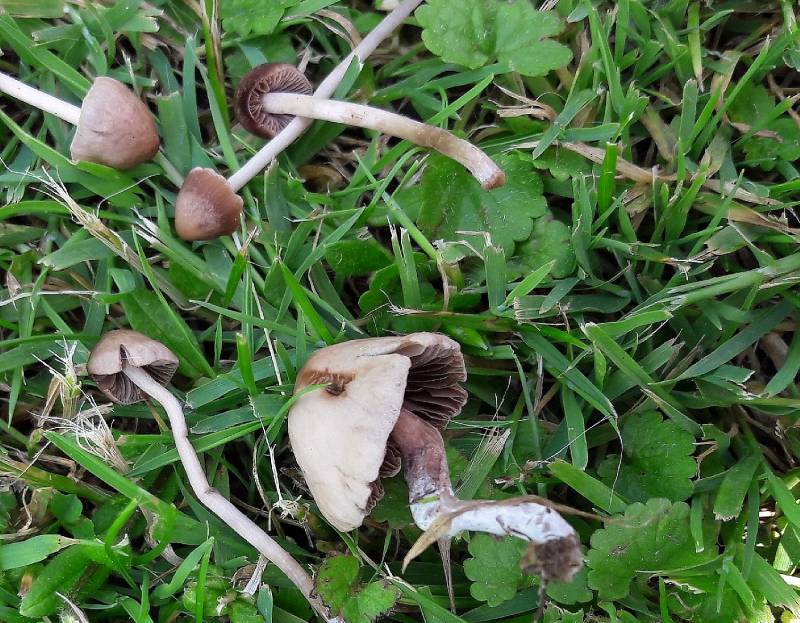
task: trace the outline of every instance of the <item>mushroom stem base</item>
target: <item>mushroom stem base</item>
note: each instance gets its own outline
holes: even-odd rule
[[[337,621],[329,617],[327,610],[318,597],[313,595],[313,580],[303,567],[287,552],[258,526],[211,486],[198,457],[188,438],[188,430],[181,405],[173,395],[141,368],[126,366],[122,371],[134,384],[156,401],[161,404],[167,414],[177,450],[193,491],[200,501],[264,556],[275,564],[299,588],[316,611],[327,621]]]
[[[553,508],[522,498],[468,501],[458,499],[452,491],[443,440],[438,430],[407,409],[403,409],[390,437],[401,451],[405,477],[408,484],[412,517],[419,528],[436,532],[435,538],[451,538],[464,531],[484,532],[498,536],[515,536],[530,542],[532,555],[539,553],[538,559],[527,566],[536,570],[544,580],[570,581],[583,564],[576,532]],[[546,560],[541,560],[543,552],[547,552]]]

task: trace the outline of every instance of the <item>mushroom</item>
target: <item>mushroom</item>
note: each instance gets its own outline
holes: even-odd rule
[[[301,565],[264,531],[210,485],[199,459],[188,437],[188,430],[181,405],[165,386],[171,379],[179,364],[177,357],[164,345],[138,332],[124,329],[105,333],[91,352],[87,365],[88,371],[102,392],[116,404],[130,404],[150,397],[161,405],[167,414],[177,450],[192,489],[199,500],[267,559],[272,561],[303,593],[311,604],[326,620],[330,620],[326,608],[313,593],[313,580]]]
[[[96,78],[83,101],[82,106],[78,107],[36,89],[0,71],[0,91],[52,114],[67,122],[77,126],[70,149],[72,159],[92,162],[123,170],[131,168],[152,158],[159,150],[159,138],[154,121],[147,107],[133,92],[120,82],[107,76]]]
[[[373,130],[407,140],[418,145],[434,149],[459,162],[473,174],[485,190],[504,185],[505,175],[489,156],[472,144],[443,129],[416,121],[402,115],[355,103],[311,96],[312,87],[304,75],[291,65],[278,63],[266,63],[255,68],[242,79],[235,93],[234,107],[238,121],[250,132],[264,138],[271,139],[296,116],[345,124]]]
[[[179,237],[187,241],[208,240],[232,233],[236,230],[243,207],[243,200],[229,185],[228,181],[221,175],[211,169],[196,167],[191,170],[186,177],[177,197],[175,211],[175,228]]]
[[[405,336],[362,339],[327,347],[313,354],[299,373],[295,385],[296,400],[289,411],[288,428],[294,454],[322,515],[336,528],[345,532],[359,527],[383,494],[381,479],[398,473],[402,465],[408,487],[412,518],[422,530],[436,529],[439,537],[451,537],[466,530],[516,536],[530,541],[540,555],[537,569],[544,580],[570,580],[582,565],[579,541],[573,528],[553,508],[522,498],[497,501],[461,501],[452,490],[441,431],[466,403],[467,394],[459,384],[467,378],[459,344],[442,334],[416,333]]]
[[[226,179],[210,169],[192,169],[183,184],[177,198],[175,210],[176,220],[185,223],[176,231],[183,240],[206,240],[235,232],[236,225],[229,225],[218,230],[202,227],[193,228],[187,225],[192,221],[205,219],[205,211],[209,210],[213,214],[226,214],[230,211],[226,206],[237,207],[241,213],[242,200],[235,194],[300,136],[312,123],[312,118],[294,117],[285,128],[255,154],[238,170],[226,180],[227,188],[220,185],[219,180]],[[392,33],[420,5],[423,0],[403,0],[371,31],[361,41],[326,77],[314,92],[314,96],[323,99],[331,97],[343,79],[354,66],[360,70],[365,60],[387,36]],[[208,180],[214,178],[214,188],[209,190]],[[208,172],[201,175],[200,170]],[[211,220],[218,218],[212,215]]]

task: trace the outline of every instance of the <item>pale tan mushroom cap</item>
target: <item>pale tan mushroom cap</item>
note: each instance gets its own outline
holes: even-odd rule
[[[185,179],[177,197],[175,211],[175,228],[180,238],[187,241],[208,240],[233,233],[239,225],[239,219],[243,206],[243,201],[232,189],[225,178],[211,169],[197,167],[191,170]]]
[[[72,159],[98,163],[122,170],[130,168],[151,159],[158,150],[160,141],[152,115],[145,104],[127,87],[117,80],[106,77],[97,77],[82,103],[79,122],[70,149]]]
[[[346,531],[359,527],[370,510],[368,506],[386,454],[387,442],[404,403],[411,397],[419,407],[422,403],[412,385],[420,380],[411,378],[410,371],[417,363],[422,370],[430,369],[429,379],[433,387],[427,387],[426,393],[431,393],[438,406],[420,406],[446,421],[460,410],[466,399],[466,392],[453,384],[464,380],[466,376],[458,343],[443,335],[431,333],[416,333],[404,336],[357,340],[328,347],[313,354],[298,375],[295,392],[313,384],[328,384],[326,388],[313,390],[299,397],[289,412],[288,429],[294,454],[319,509],[329,522],[339,530]]]
[[[115,403],[124,404],[131,404],[144,399],[146,395],[121,372],[125,366],[143,368],[157,381],[163,385],[167,384],[174,374],[179,364],[178,358],[165,346],[161,343],[133,330],[122,329],[106,332],[91,352],[86,369],[98,385],[99,389]]]

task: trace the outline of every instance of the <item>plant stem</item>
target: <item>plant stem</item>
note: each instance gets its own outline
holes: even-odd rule
[[[77,125],[80,118],[80,108],[27,85],[7,74],[0,72],[0,91],[44,111],[52,114],[73,125]]]
[[[317,98],[327,99],[331,97],[349,69],[354,60],[358,63],[360,69],[366,59],[388,35],[392,33],[416,8],[423,0],[405,0],[386,16],[320,84],[314,94]],[[301,135],[312,123],[311,119],[295,117],[287,126],[227,180],[234,192],[238,191]]]
[[[297,586],[317,612],[326,620],[330,620],[327,610],[318,597],[313,595],[313,580],[303,567],[271,537],[210,485],[199,459],[188,437],[188,430],[181,405],[169,391],[156,381],[143,369],[130,366],[126,366],[123,371],[126,376],[143,391],[162,405],[168,417],[176,448],[187,475],[190,484],[198,499],[224,522],[274,564]]]
[[[409,141],[415,144],[434,149],[462,164],[474,175],[484,189],[490,189],[503,184],[504,174],[494,162],[481,150],[469,142],[459,138],[444,129],[422,123],[399,114],[355,103],[327,99],[295,93],[268,93],[262,97],[264,111],[276,114],[287,114],[345,124],[374,130]]]

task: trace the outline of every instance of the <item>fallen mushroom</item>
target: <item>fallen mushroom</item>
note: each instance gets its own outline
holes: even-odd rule
[[[146,105],[129,89],[122,83],[109,77],[97,77],[83,100],[82,106],[78,107],[36,89],[0,71],[0,91],[51,114],[75,126],[76,130],[70,148],[72,160],[82,160],[101,164],[121,170],[128,169],[151,159],[159,150],[159,138],[154,121]]]
[[[302,134],[313,122],[309,119],[295,116],[284,129],[262,148],[236,172],[227,179],[210,169],[196,168],[189,172],[178,195],[175,208],[175,221],[176,231],[181,238],[188,241],[207,240],[232,233],[236,228],[228,215],[236,211],[236,224],[243,204],[241,199],[236,193]],[[314,95],[320,98],[329,98],[355,63],[360,69],[364,61],[388,35],[392,33],[416,8],[423,0],[404,0],[385,17],[334,69],[319,85]]]
[[[188,438],[188,430],[180,403],[165,386],[178,368],[178,359],[166,346],[138,332],[124,329],[105,333],[92,351],[87,364],[88,371],[102,392],[116,404],[131,404],[149,397],[161,404],[167,414],[177,450],[192,489],[199,500],[260,553],[275,564],[302,592],[311,604],[326,620],[330,620],[326,608],[313,593],[313,580],[301,565],[264,531],[210,485],[197,455]]]
[[[421,146],[434,149],[460,163],[471,172],[485,190],[504,185],[505,175],[495,162],[479,148],[441,128],[422,123],[401,115],[380,109],[350,102],[325,99],[311,95],[312,87],[303,74],[290,64],[268,63],[256,67],[243,78],[235,93],[234,108],[239,122],[250,132],[264,138],[271,139],[296,116],[345,124],[373,130],[409,141]]]
[[[467,394],[459,384],[467,378],[460,345],[444,335],[418,332],[405,336],[357,340],[328,347],[313,354],[298,375],[294,391],[298,396],[288,415],[288,428],[294,454],[321,513],[335,527],[344,532],[359,527],[383,494],[381,479],[398,473],[402,465],[408,486],[412,518],[422,530],[437,528],[437,538],[450,537],[466,530],[516,536],[531,542],[540,556],[537,569],[544,580],[569,581],[582,565],[579,541],[573,528],[553,508],[522,498],[497,501],[460,501],[452,490],[441,431],[466,403]],[[325,386],[297,394],[313,384]]]

